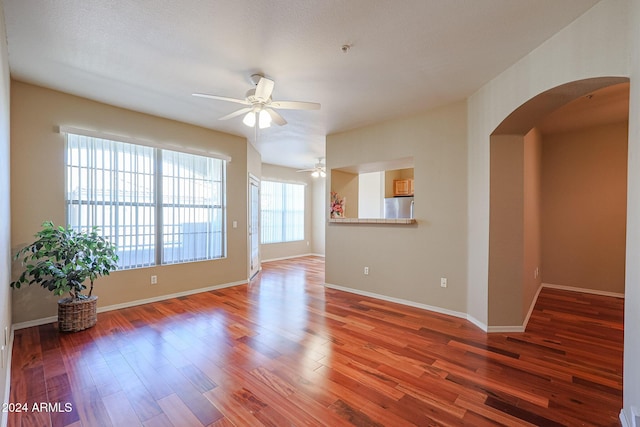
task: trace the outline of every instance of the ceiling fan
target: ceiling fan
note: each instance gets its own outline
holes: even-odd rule
[[[325,177],[326,175],[326,166],[324,162],[324,158],[318,158],[318,161],[313,168],[307,169],[298,170],[295,172],[312,172],[311,174],[314,178],[321,177]]]
[[[192,93],[193,96],[225,101],[237,103],[246,106],[222,117],[218,120],[227,120],[244,114],[243,123],[250,127],[254,127],[257,123],[259,128],[265,128],[270,126],[272,122],[280,126],[285,125],[287,122],[275,109],[281,109],[317,110],[321,108],[319,103],[296,101],[274,101],[271,96],[275,85],[274,81],[265,77],[261,74],[252,74],[251,79],[255,87],[247,91],[244,99],[226,97],[202,93]]]

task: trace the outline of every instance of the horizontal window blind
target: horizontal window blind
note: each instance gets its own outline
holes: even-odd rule
[[[304,240],[305,192],[305,186],[301,184],[286,183],[270,181],[261,181],[261,243],[265,244],[274,243],[296,241]]]

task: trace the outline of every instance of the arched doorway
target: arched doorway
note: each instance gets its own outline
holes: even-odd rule
[[[488,323],[492,330],[513,331],[523,331],[529,314],[546,273],[543,264],[545,244],[544,240],[543,219],[550,214],[542,208],[544,186],[542,181],[543,159],[542,146],[548,146],[548,139],[543,133],[540,126],[555,126],[561,128],[563,123],[547,124],[553,121],[553,113],[602,89],[628,83],[628,78],[611,78],[588,79],[564,84],[536,96],[511,113],[495,130],[491,136],[490,163],[490,228],[489,232]],[[604,121],[615,108],[606,108],[592,114],[584,111],[574,114],[576,122],[596,124],[600,113],[600,121]],[[624,245],[621,254],[616,261],[622,263],[622,286],[624,282]],[[563,285],[580,286],[576,283],[557,283]],[[567,198],[572,197],[573,193],[568,191]],[[628,84],[625,92],[628,99]]]

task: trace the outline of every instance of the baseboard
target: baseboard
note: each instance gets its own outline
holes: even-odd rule
[[[346,287],[329,283],[325,283],[324,286],[329,288],[351,293],[369,297],[389,302],[397,303],[403,305],[423,309],[429,311],[461,318],[467,320],[469,316],[465,313],[460,312],[420,303],[408,300],[393,297],[366,291]],[[472,323],[477,326],[476,322],[470,322]]]
[[[525,331],[528,324],[528,323],[533,312],[543,286],[542,282],[538,287],[538,288],[534,297],[530,305],[530,307],[523,323],[523,332]]]
[[[631,422],[630,424],[626,416],[626,414],[623,407],[620,412],[619,417],[622,427],[632,427],[632,426]]]
[[[11,373],[12,353],[14,338],[14,329],[15,328],[11,327],[11,331],[6,351],[7,353],[6,365],[6,370],[4,396],[4,400],[3,404],[9,403],[10,395]],[[8,423],[8,412],[3,410],[0,420],[0,427],[6,427]]]
[[[485,332],[488,332],[488,326],[484,323],[480,321],[474,317],[468,314],[466,316],[467,320]]]
[[[316,254],[312,253],[305,253],[307,254],[302,254],[283,257],[278,258],[274,258],[263,260],[261,260],[262,263],[266,263],[271,262],[285,260],[298,258],[311,256],[315,256],[324,257],[325,255]]]
[[[102,307],[98,307],[97,312],[99,313],[126,308],[137,306],[170,299],[226,288],[246,284],[248,281],[238,281],[217,285],[213,285],[208,287],[195,289],[186,291],[137,300]],[[42,318],[14,324],[14,328],[15,330],[52,323],[57,321],[57,316],[49,316],[51,317]]]
[[[552,284],[546,283],[542,283],[542,287],[561,290],[584,293],[613,297],[620,298],[625,298],[625,294],[606,291],[575,287],[569,286]]]
[[[619,415],[619,419],[621,423],[622,427],[640,427],[640,415],[634,406],[631,411],[626,411],[622,408]],[[627,416],[627,412],[631,412],[631,421]]]
[[[521,333],[525,332],[525,326],[521,326],[517,325],[518,326],[490,326],[487,328],[487,332],[490,333]]]

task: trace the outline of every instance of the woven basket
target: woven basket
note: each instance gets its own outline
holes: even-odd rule
[[[74,300],[70,298],[65,298],[58,301],[58,329],[62,332],[75,332],[87,329],[95,325],[97,321],[97,296],[92,296],[88,298],[80,300]]]

